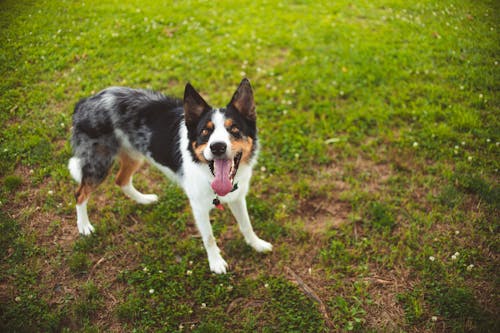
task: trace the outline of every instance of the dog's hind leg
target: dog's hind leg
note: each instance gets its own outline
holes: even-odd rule
[[[79,184],[79,186],[75,193],[77,218],[77,224],[80,234],[87,235],[91,234],[95,230],[89,220],[87,210],[87,205],[90,195],[106,178],[113,163],[117,148],[117,143],[112,136],[93,139],[85,137],[81,144],[76,146],[77,155],[70,159],[68,167],[72,176]]]
[[[133,174],[139,169],[142,164],[142,159],[135,159],[125,152],[121,152],[119,156],[120,164],[120,168],[116,178],[116,184],[121,187],[124,193],[130,198],[141,204],[150,204],[156,202],[158,199],[157,195],[153,194],[144,194],[136,190],[132,182]]]
[[[81,183],[76,192],[75,197],[77,202],[76,206],[77,216],[77,226],[80,234],[87,235],[91,234],[94,230],[94,228],[91,224],[88,217],[87,208],[87,203],[91,192],[93,188],[88,184]]]
[[[83,159],[76,157],[72,157],[69,162],[68,166],[70,173],[75,180],[80,184],[78,188],[75,193],[76,204],[77,218],[77,224],[79,233],[84,235],[88,235],[94,231],[94,227],[90,223],[87,212],[87,204],[92,188],[87,181],[84,184],[82,181],[83,173],[81,163]]]

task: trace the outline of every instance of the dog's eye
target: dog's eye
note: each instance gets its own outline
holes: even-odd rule
[[[210,134],[210,130],[206,128],[202,130],[201,135],[204,136],[208,136]]]

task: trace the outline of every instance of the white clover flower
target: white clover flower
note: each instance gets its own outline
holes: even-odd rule
[[[435,257],[433,256],[429,256],[429,260],[432,262],[436,261],[435,260]]]
[[[417,148],[419,144],[417,143],[419,142],[413,142],[413,147],[416,148]]]
[[[186,275],[191,276],[193,272],[191,271],[193,270],[187,270],[186,273]]]
[[[50,195],[53,195],[55,193],[51,190],[50,189],[47,193]]]
[[[432,316],[431,319],[433,322],[436,322],[438,318],[436,317],[438,316]]]
[[[18,302],[22,301],[21,300],[21,298],[22,297],[19,296],[15,297],[15,301]]]
[[[473,157],[472,156],[468,156],[468,161],[472,161],[473,159]]]
[[[468,272],[472,271],[473,267],[474,269],[474,264],[469,264],[471,265],[468,265],[466,269],[468,270],[466,271],[470,271]]]
[[[146,267],[144,267],[143,270],[143,272],[148,272],[148,268]]]
[[[457,258],[457,257],[455,254],[451,256],[451,259],[455,261]]]
[[[154,289],[149,289],[149,293],[152,294],[155,292]]]
[[[268,288],[269,286],[268,282],[267,284],[266,282],[264,285],[265,288]]]
[[[455,235],[459,235],[460,233],[459,229],[458,231],[457,229],[455,232]]]
[[[227,288],[228,291],[231,291],[235,288],[231,285],[229,285]]]
[[[207,307],[206,303],[201,303],[201,308],[206,308]]]

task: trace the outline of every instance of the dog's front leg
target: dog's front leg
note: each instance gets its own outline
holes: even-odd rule
[[[212,229],[209,218],[209,206],[205,207],[202,207],[196,204],[193,205],[193,200],[191,203],[193,213],[197,227],[202,237],[203,243],[207,253],[210,269],[213,273],[222,274],[226,273],[228,265],[221,255],[215,239],[213,235]]]
[[[249,217],[247,209],[246,200],[243,196],[235,201],[228,204],[232,212],[236,219],[240,229],[245,239],[245,241],[257,251],[260,252],[267,252],[272,251],[272,244],[261,239],[256,235],[252,227]]]

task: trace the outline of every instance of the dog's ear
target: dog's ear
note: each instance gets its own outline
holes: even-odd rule
[[[187,83],[185,88],[183,104],[184,109],[185,121],[187,125],[196,124],[204,113],[209,111],[212,109],[199,94],[190,83]]]
[[[246,118],[252,121],[256,121],[256,116],[255,105],[252,88],[248,79],[244,78],[241,82],[239,86],[234,94],[230,103],[228,104],[235,108]]]

